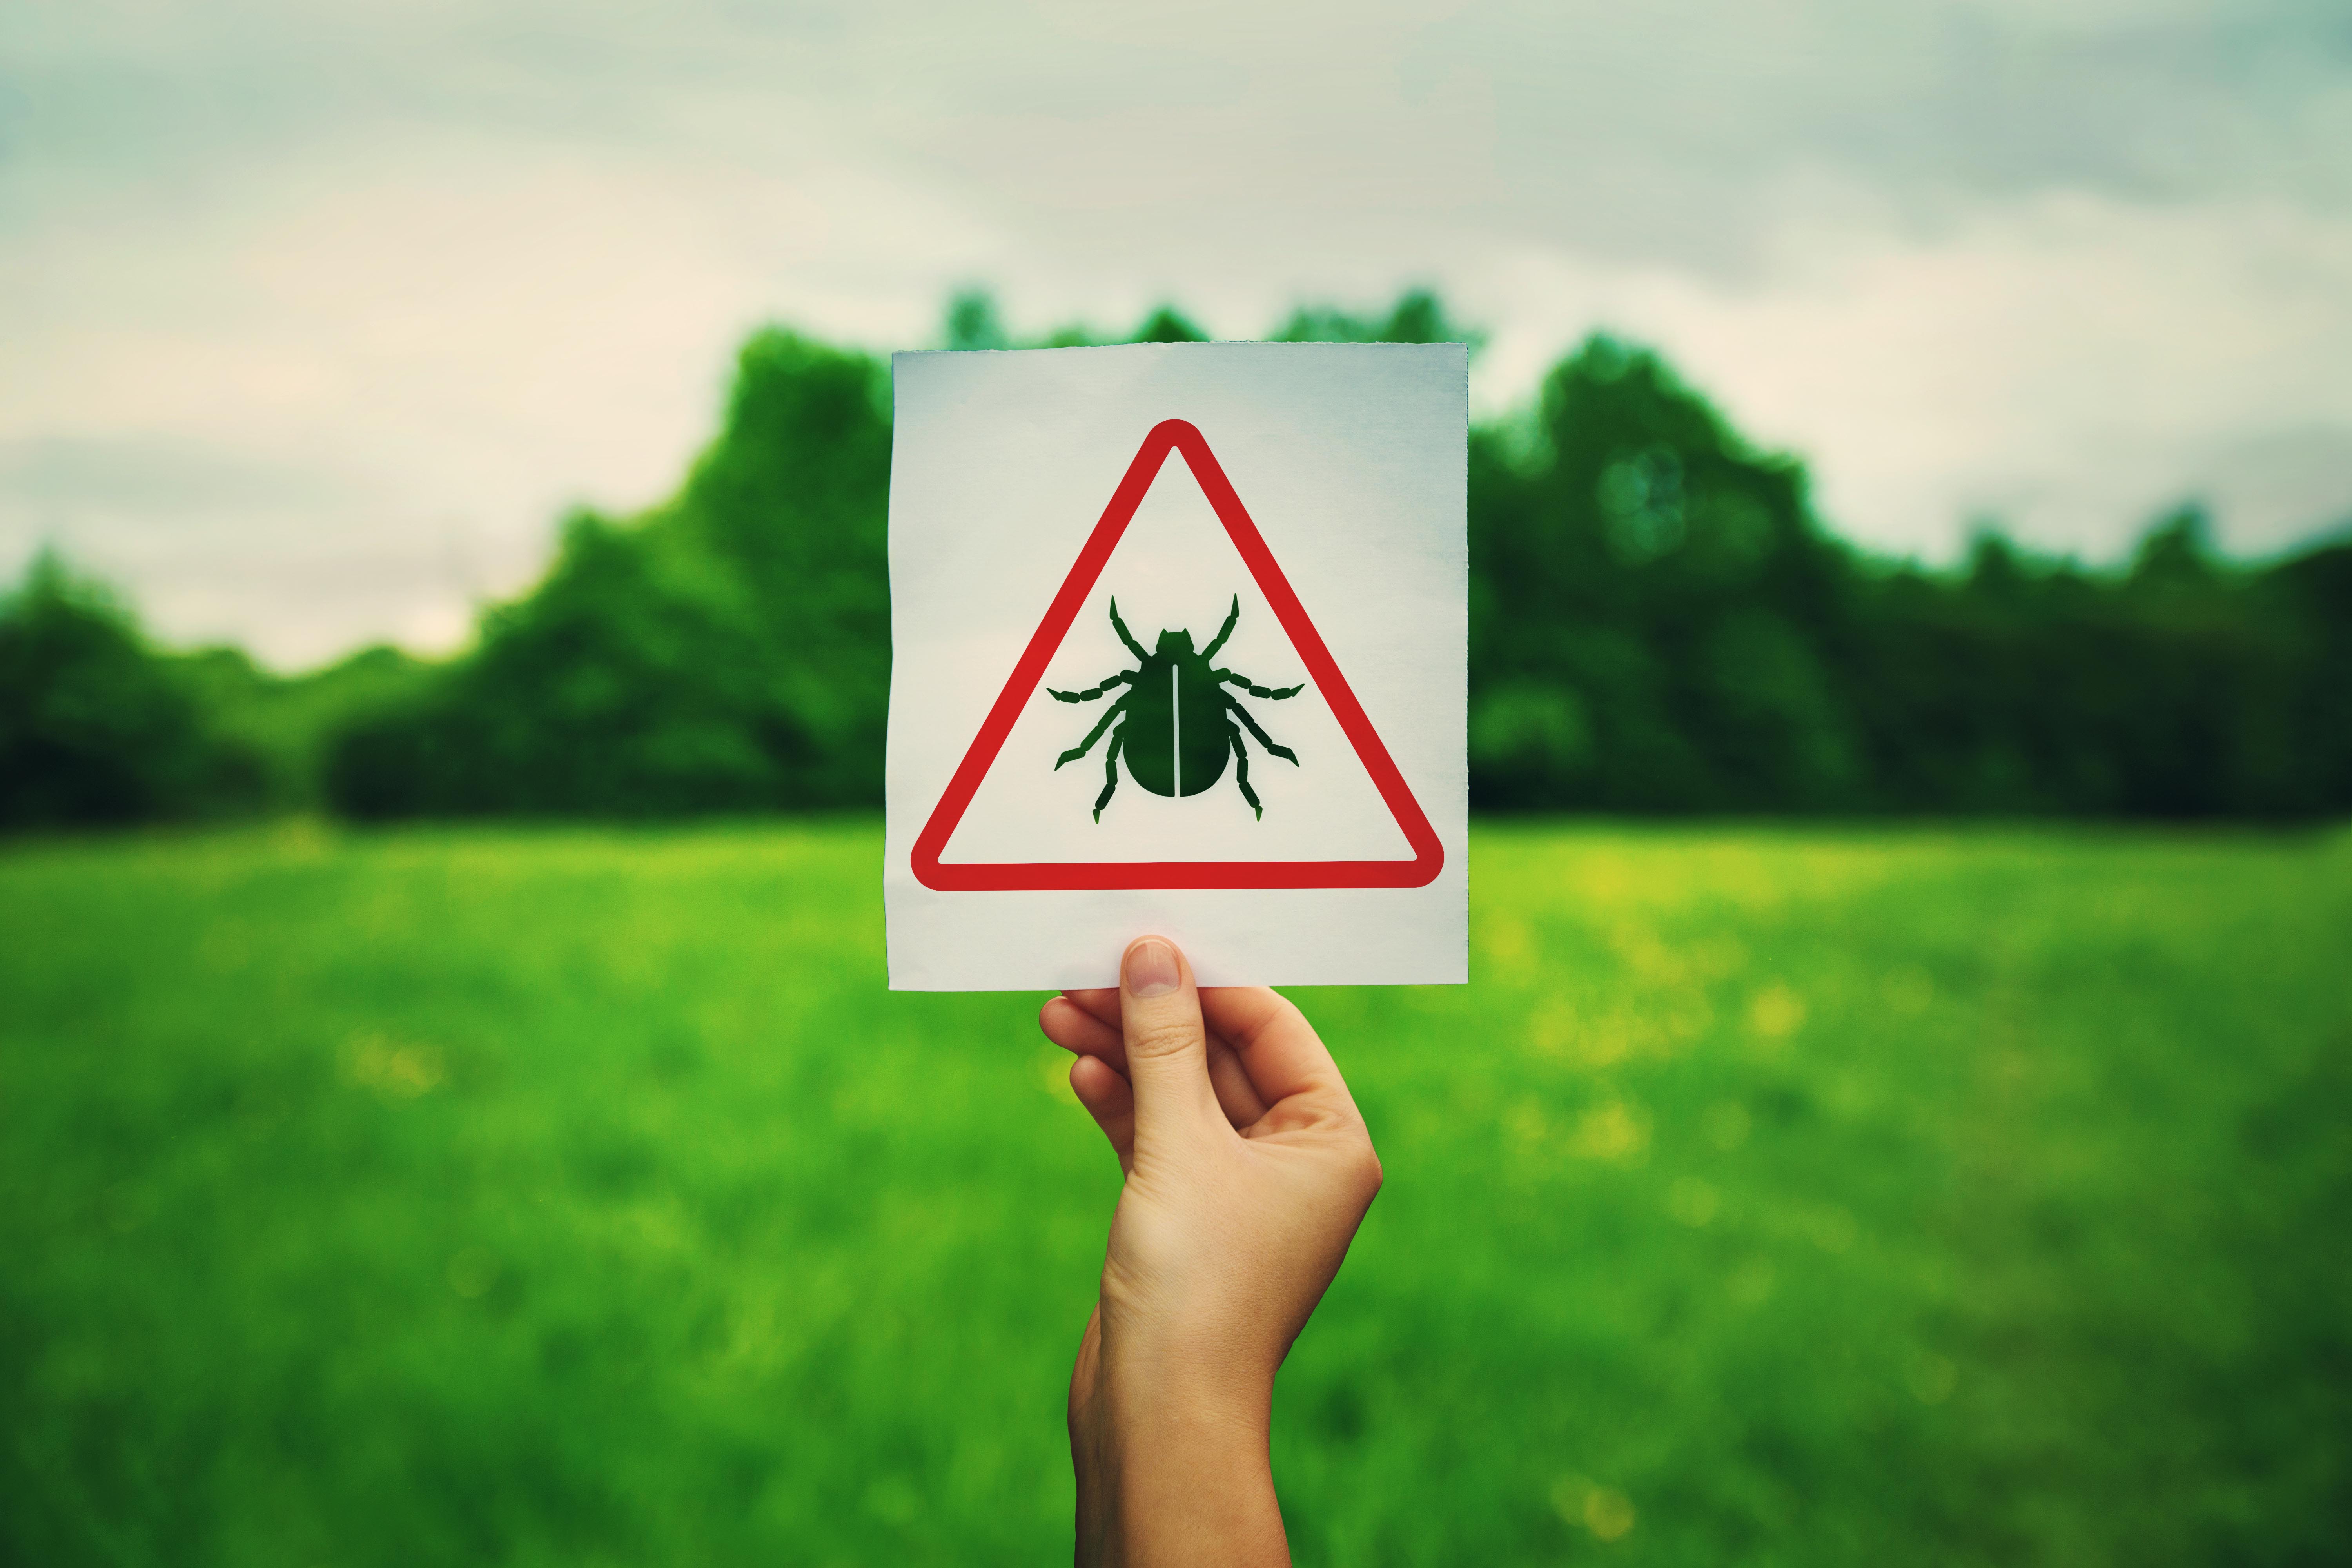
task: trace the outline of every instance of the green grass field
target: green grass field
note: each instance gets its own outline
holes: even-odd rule
[[[320,829],[13,846],[0,863],[0,1555],[27,1564],[1035,1563],[1066,1556],[1071,1492],[1059,1408],[1118,1176],[1020,995],[894,996],[883,988],[877,826],[858,822],[655,832],[517,830],[342,837]],[[1469,988],[1297,993],[1348,1070],[1385,1159],[1389,1185],[1282,1380],[1275,1461],[1302,1563],[2280,1564],[2340,1561],[2352,1523],[2352,837],[1495,826],[1474,840],[1474,983]]]

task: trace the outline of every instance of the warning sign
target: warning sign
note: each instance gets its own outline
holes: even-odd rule
[[[912,870],[923,886],[939,890],[1421,887],[1438,877],[1445,853],[1424,813],[1197,427],[1172,418],[1151,428],[912,848]],[[1408,858],[1363,859],[1185,859],[943,863],[943,851],[1096,585],[1163,464],[1173,455],[1189,468],[1246,569],[1412,851]],[[1084,691],[1049,693],[1066,703],[1113,700],[1084,742],[1056,758],[1056,768],[1085,757],[1104,736],[1104,787],[1092,814],[1097,822],[1117,794],[1121,764],[1141,789],[1179,797],[1202,793],[1223,777],[1229,756],[1234,785],[1260,821],[1264,807],[1249,784],[1249,737],[1267,754],[1299,766],[1296,752],[1269,737],[1239,695],[1282,701],[1303,689],[1266,688],[1214,662],[1241,620],[1239,594],[1214,638],[1197,649],[1191,630],[1162,631],[1149,650],[1136,641],[1109,596],[1105,612],[1135,663]],[[1184,699],[1191,691],[1194,716],[1187,728]]]
[[[893,650],[885,879],[892,985],[945,990],[1108,984],[1128,939],[1155,930],[1183,943],[1204,984],[1441,982],[1465,978],[1463,722],[1466,612],[1463,544],[1464,354],[1457,346],[1215,344],[898,356],[890,530]]]

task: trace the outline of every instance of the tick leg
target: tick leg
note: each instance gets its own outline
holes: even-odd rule
[[[1090,700],[1099,698],[1116,686],[1131,681],[1134,676],[1133,671],[1122,671],[1102,681],[1093,688],[1080,691],[1067,692],[1047,688],[1049,695],[1060,701],[1073,703]]]
[[[1284,700],[1294,696],[1304,689],[1304,683],[1283,689],[1269,689],[1254,683],[1245,676],[1231,670],[1216,669],[1212,672],[1213,679],[1240,687],[1253,697],[1272,700]]]
[[[1084,755],[1088,751],[1126,709],[1129,699],[1123,697],[1105,711],[1099,721],[1078,746],[1062,753],[1056,761],[1055,769]]]
[[[1225,707],[1245,725],[1250,732],[1269,753],[1288,760],[1297,766],[1297,758],[1293,751],[1272,741],[1246,710],[1228,696],[1225,700]]]
[[[1234,597],[1232,608],[1221,629],[1215,637],[1202,652],[1202,657],[1206,659],[1213,659],[1235,628],[1239,615],[1238,598],[1237,595]]]
[[[1262,821],[1263,810],[1259,798],[1249,783],[1246,751],[1240,732],[1229,723],[1226,727],[1235,760],[1236,770],[1235,776],[1239,789],[1247,803],[1251,805],[1257,819]]]
[[[1115,595],[1109,600],[1109,618],[1118,637],[1139,662],[1150,657],[1133,637],[1117,611]]]
[[[1102,811],[1111,799],[1117,785],[1118,758],[1123,744],[1124,733],[1123,728],[1113,736],[1106,755],[1106,783],[1093,807],[1093,820],[1098,824]]]

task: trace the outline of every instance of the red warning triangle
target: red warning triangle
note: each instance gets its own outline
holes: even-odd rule
[[[1410,888],[1433,882],[1444,864],[1437,836],[1200,432],[1189,422],[1171,418],[1152,427],[913,846],[910,867],[919,881],[935,890],[1081,890],[1171,889]],[[1171,451],[1181,453],[1414,853],[1410,859],[1288,861],[1034,862],[943,863],[940,858]]]

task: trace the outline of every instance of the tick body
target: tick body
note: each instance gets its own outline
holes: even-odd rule
[[[1137,668],[1117,673],[1085,691],[1047,690],[1056,700],[1076,703],[1094,701],[1120,688],[1125,688],[1081,743],[1059,756],[1055,769],[1086,755],[1108,732],[1104,786],[1093,807],[1097,822],[1115,794],[1121,760],[1133,781],[1149,793],[1172,798],[1202,795],[1222,779],[1230,758],[1240,794],[1261,819],[1264,807],[1248,780],[1248,756],[1242,735],[1244,729],[1269,753],[1297,764],[1296,753],[1270,738],[1228,687],[1265,700],[1286,700],[1303,690],[1303,684],[1277,689],[1256,685],[1244,676],[1215,666],[1214,658],[1235,628],[1239,615],[1238,596],[1215,639],[1196,652],[1189,629],[1163,630],[1149,653],[1130,634],[1111,599],[1108,614],[1115,631],[1138,661]]]

